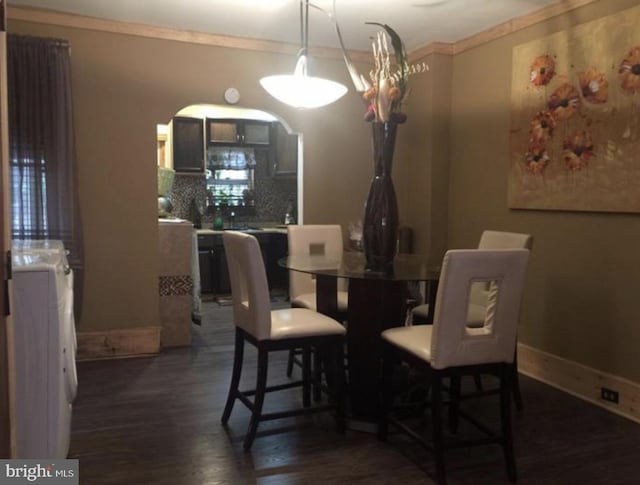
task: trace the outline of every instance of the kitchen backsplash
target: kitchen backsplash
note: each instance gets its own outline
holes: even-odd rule
[[[256,151],[255,182],[254,196],[255,200],[255,211],[251,214],[246,214],[246,209],[236,210],[235,224],[247,223],[274,222],[284,223],[285,214],[292,203],[294,210],[294,215],[297,196],[297,180],[293,177],[273,177],[269,172],[267,151]],[[176,173],[171,196],[173,207],[172,215],[184,219],[191,220],[190,211],[191,201],[195,200],[197,205],[203,213],[202,218],[202,228],[211,228],[214,216],[205,210],[207,197],[205,175],[182,174]],[[228,214],[225,214],[225,224],[228,220]]]

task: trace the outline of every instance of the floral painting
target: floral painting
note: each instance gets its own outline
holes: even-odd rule
[[[510,208],[623,212],[640,212],[640,28],[640,6],[514,47],[513,51],[511,137],[511,152],[508,182],[508,203]]]

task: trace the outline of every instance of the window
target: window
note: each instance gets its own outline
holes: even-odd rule
[[[49,223],[46,209],[47,191],[45,159],[40,159],[37,163],[32,159],[17,160],[12,158],[10,161],[11,179],[12,235],[28,239],[35,239],[49,235]]]
[[[75,153],[71,84],[70,51],[69,43],[62,39],[48,39],[10,34],[7,43],[7,75],[10,185],[11,191],[11,235],[13,239],[61,239],[68,252],[68,261],[75,272],[74,283],[74,314],[81,319],[83,275],[82,238],[76,176],[77,172]]]
[[[209,147],[207,153],[206,187],[209,198],[208,204],[216,206],[231,206],[235,207],[248,206],[254,206],[254,190],[255,186],[254,171],[256,162],[254,149],[219,147]]]
[[[207,192],[213,200],[213,205],[222,206],[253,206],[254,174],[254,169],[248,169],[240,170],[234,169],[216,169],[212,171],[207,170]]]

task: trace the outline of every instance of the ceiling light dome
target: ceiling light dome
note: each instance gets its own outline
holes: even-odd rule
[[[308,18],[309,0],[300,0],[301,49],[298,56],[294,73],[289,75],[274,75],[265,77],[260,80],[262,87],[273,97],[284,103],[297,108],[316,108],[331,104],[346,94],[347,88],[342,84],[323,78],[309,76],[307,72],[308,59],[307,55],[308,49]]]
[[[273,75],[262,78],[259,83],[273,97],[284,103],[297,108],[316,108],[331,104],[346,94],[347,88],[342,84],[326,79],[307,75],[307,55],[301,54],[298,59],[294,73],[287,75]]]

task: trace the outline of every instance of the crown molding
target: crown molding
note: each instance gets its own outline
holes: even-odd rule
[[[461,40],[454,43],[442,43],[436,42],[414,50],[409,55],[410,62],[415,62],[429,55],[435,54],[452,55],[456,55],[518,31],[589,4],[598,2],[604,0],[560,0],[559,2],[542,8],[523,16],[515,18]]]
[[[23,21],[111,33],[130,35],[149,38],[221,47],[290,55],[295,56],[300,49],[300,45],[264,40],[173,29],[142,24],[101,19],[92,17],[56,12],[44,9],[16,7],[8,7],[7,17],[11,20]],[[341,49],[318,47],[311,47],[310,52],[312,56],[334,59],[342,59]],[[353,61],[364,62],[370,62],[370,53],[361,51],[350,51],[349,55]]]
[[[598,2],[602,0],[562,0],[554,4],[547,6],[523,16],[515,18],[462,40],[455,43],[453,55],[458,54],[518,31],[589,4]]]
[[[8,19],[113,33],[213,46],[292,55],[296,55],[299,49],[298,45],[271,41],[172,29],[142,24],[107,20],[34,8],[13,7],[9,6],[6,11]],[[508,21],[454,43],[435,42],[419,48],[409,53],[409,59],[412,63],[431,54],[452,55],[461,53],[517,31],[573,10],[602,0],[560,0],[556,3],[545,7],[528,14]],[[341,49],[319,47],[310,49],[313,56],[334,59],[342,59]],[[350,51],[349,55],[354,62],[371,62],[370,53],[362,51]]]
[[[416,62],[421,59],[427,56],[434,54],[439,54],[444,55],[451,56],[455,54],[455,43],[435,42],[422,47],[417,49],[408,54],[410,64],[411,63]]]

